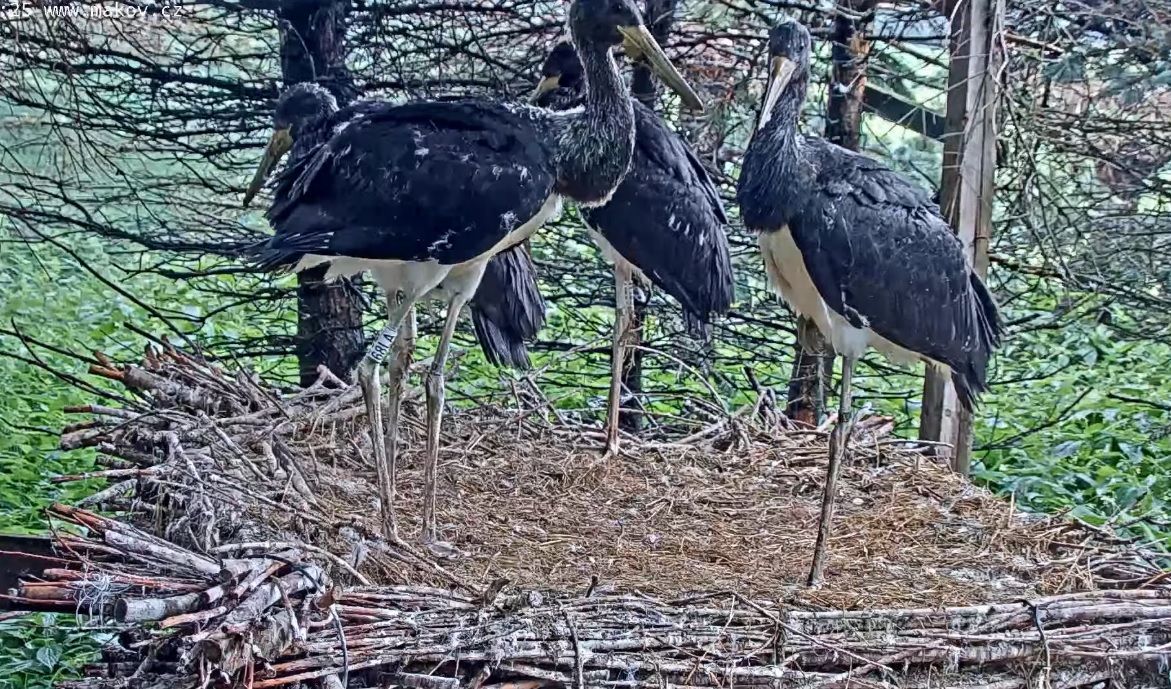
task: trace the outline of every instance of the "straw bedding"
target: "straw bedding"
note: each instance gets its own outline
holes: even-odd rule
[[[883,419],[862,420],[842,481],[825,585],[814,592],[800,586],[808,569],[815,535],[826,461],[826,431],[770,431],[742,417],[729,419],[713,432],[687,444],[626,442],[622,456],[603,459],[595,432],[558,423],[541,412],[480,408],[447,414],[440,465],[439,522],[441,533],[461,554],[438,565],[473,589],[503,576],[516,586],[580,591],[596,576],[600,587],[668,595],[719,589],[834,608],[959,604],[1067,592],[1091,586],[1084,559],[1103,543],[1070,522],[1028,515],[951,473],[942,463],[883,436]],[[277,404],[277,392],[165,356],[154,371],[136,368],[115,376],[131,386],[148,386],[156,404],[172,405],[163,413],[98,418],[116,426],[78,429],[65,435],[66,446],[98,443],[116,457],[120,447],[155,447],[152,454],[172,458],[147,469],[144,483],[197,488],[198,497],[169,490],[171,522],[167,534],[184,545],[208,549],[239,538],[233,531],[241,509],[251,517],[244,541],[306,539],[359,566],[373,583],[420,583],[415,569],[386,554],[378,534],[379,510],[367,428],[358,390],[324,387]],[[398,480],[400,520],[407,545],[415,542],[421,510],[423,406],[410,399],[404,405],[405,443]],[[197,409],[205,400],[216,405],[214,410]]]

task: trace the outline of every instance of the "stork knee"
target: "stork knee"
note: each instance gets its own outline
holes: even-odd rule
[[[377,380],[377,373],[379,364],[367,356],[364,356],[359,363],[356,370],[356,377],[358,382],[363,388],[367,388]]]
[[[444,390],[444,374],[442,368],[437,368],[433,366],[429,371],[426,383],[427,394],[433,399],[437,399],[443,396]]]

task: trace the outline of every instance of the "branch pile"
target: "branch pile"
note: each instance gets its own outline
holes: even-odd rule
[[[442,534],[462,552],[441,562],[405,541],[380,539],[361,394],[327,372],[308,390],[281,390],[243,372],[229,372],[180,351],[149,349],[142,365],[117,365],[99,354],[89,373],[122,389],[75,381],[119,406],[92,405],[74,410],[92,416],[62,432],[64,449],[95,448],[100,472],[60,479],[105,478],[110,485],[77,505],[51,508],[60,559],[11,594],[22,608],[80,612],[121,632],[102,660],[70,687],[343,686],[401,685],[423,689],[533,689],[586,685],[627,689],[737,685],[959,687],[1089,686],[1111,679],[1129,686],[1158,686],[1155,672],[1171,647],[1171,599],[1161,555],[1138,543],[1059,518],[1022,514],[889,435],[887,419],[865,419],[845,472],[826,585],[817,591],[800,587],[814,537],[826,449],[826,429],[787,429],[762,394],[756,403],[661,442],[627,442],[627,456],[601,461],[597,431],[569,423],[535,392],[516,395],[514,410],[483,406],[454,410],[445,431],[440,498]],[[399,474],[407,524],[419,514],[421,426],[412,391],[405,406],[407,469]],[[86,511],[96,505],[114,517]]]

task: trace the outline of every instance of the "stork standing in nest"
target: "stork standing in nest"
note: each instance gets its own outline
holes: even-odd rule
[[[611,384],[607,404],[606,455],[618,452],[618,421],[625,342],[633,305],[629,288],[632,276],[665,291],[681,303],[689,329],[705,335],[712,316],[726,314],[735,295],[726,229],[728,222],[718,190],[692,149],[650,109],[632,99],[635,128],[635,148],[630,170],[606,204],[582,209],[582,216],[590,234],[614,269],[616,310],[611,361]],[[580,107],[587,93],[583,64],[570,41],[557,44],[543,63],[542,78],[530,101],[557,111]]]
[[[446,321],[427,380],[427,433],[422,540],[441,553],[451,548],[438,541],[435,510],[436,480],[446,357],[460,310],[475,292],[491,257],[524,241],[559,210],[564,196],[586,206],[604,203],[628,171],[634,143],[634,113],[611,51],[624,42],[630,50],[646,56],[661,77],[693,107],[702,108],[699,98],[667,60],[630,0],[574,0],[569,7],[569,30],[581,54],[589,87],[583,107],[563,112],[477,99],[413,102],[364,114],[339,126],[332,136],[280,172],[268,217],[277,234],[252,254],[262,266],[275,267],[295,262],[295,271],[346,258],[369,270],[389,297],[388,321],[357,368],[371,427],[386,537],[397,538],[393,466],[384,445],[377,369],[394,344],[414,303],[441,284],[452,285]],[[287,144],[287,132],[275,132],[249,191],[254,194]],[[400,375],[396,356],[391,360],[391,380]]]
[[[535,268],[524,242],[493,256],[486,265],[483,278],[468,304],[477,341],[490,364],[526,370],[531,366],[525,341],[534,338],[545,324],[546,304],[539,290]],[[340,109],[330,92],[318,84],[306,82],[289,86],[278,98],[274,112],[274,130],[280,138],[271,166],[287,153],[293,164],[354,120],[395,106],[384,101],[362,100]],[[394,463],[397,450],[397,418],[403,380],[409,367],[416,333],[415,312],[412,308],[404,319],[402,331],[396,342],[396,355],[400,359],[394,367],[401,377],[391,379],[388,393],[390,408],[386,450],[389,462]],[[326,279],[331,280],[364,272],[366,261],[338,257],[330,263]],[[447,300],[448,295],[463,288],[462,284],[454,284],[451,275],[421,299]],[[250,204],[270,169],[261,166],[243,200],[244,208]],[[304,254],[289,252],[284,257],[282,266],[294,265],[304,259]]]
[[[850,430],[851,386],[855,363],[871,345],[899,364],[920,361],[949,371],[963,408],[971,412],[979,395],[987,389],[986,372],[993,350],[999,346],[1003,325],[990,292],[965,259],[963,245],[941,215],[931,196],[878,162],[818,138],[801,136],[796,127],[807,92],[811,54],[811,35],[801,23],[786,19],[773,28],[769,36],[770,69],[764,96],[740,173],[737,196],[745,226],[757,233],[767,273],[773,287],[794,310],[812,320],[843,359],[839,419],[831,436],[829,465],[809,585],[819,584],[830,527],[836,483]]]

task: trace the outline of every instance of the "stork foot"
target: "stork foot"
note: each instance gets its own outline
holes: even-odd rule
[[[613,437],[608,439],[602,453],[601,461],[604,462],[617,458],[621,455],[620,445],[617,437]]]

